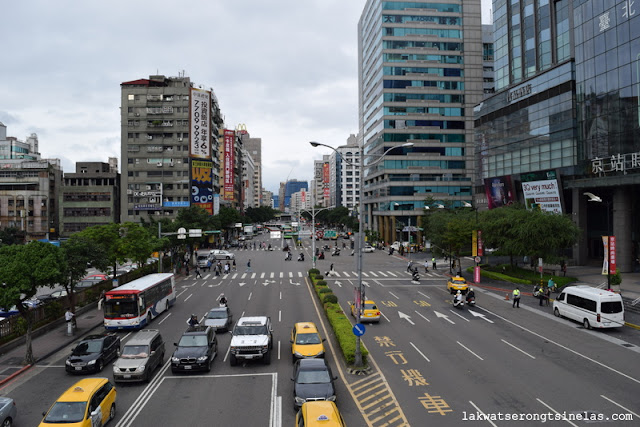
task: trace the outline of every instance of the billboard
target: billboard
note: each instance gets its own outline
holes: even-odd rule
[[[149,183],[142,186],[142,190],[136,190],[133,192],[134,200],[139,203],[134,204],[134,210],[162,210],[162,183]]]
[[[198,206],[206,210],[211,215],[213,215],[213,178],[212,171],[213,163],[210,161],[192,159],[191,162],[191,204]]]
[[[190,156],[194,158],[211,159],[210,108],[210,92],[194,88],[190,88]]]
[[[330,195],[329,182],[330,184],[330,166],[328,162],[324,162],[326,163],[323,163],[323,196],[325,199],[329,199]]]
[[[484,180],[485,191],[488,203],[488,208],[492,209],[512,204],[515,200],[515,195],[513,189],[511,178],[510,176],[503,176],[501,177],[489,178]]]
[[[549,171],[545,172],[540,172],[525,174],[521,175],[524,199],[527,209],[538,209],[543,211],[562,214],[562,210],[560,188],[555,171]]]
[[[235,131],[224,129],[224,155],[223,159],[224,175],[224,200],[234,200],[234,172],[233,167],[234,165]]]

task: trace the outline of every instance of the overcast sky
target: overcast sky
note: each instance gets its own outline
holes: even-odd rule
[[[33,132],[37,133],[43,158],[60,158],[65,172],[73,172],[77,161],[107,161],[108,156],[120,158],[120,83],[157,74],[176,76],[183,71],[194,83],[214,88],[228,129],[244,123],[251,137],[262,137],[263,187],[276,192],[280,181],[288,179],[311,180],[313,160],[330,153],[328,149],[311,148],[308,142],[312,140],[335,146],[344,144],[349,135],[358,133],[357,102],[357,24],[366,0],[272,0],[134,1],[113,0],[106,2],[58,0],[3,1],[0,34],[2,42],[0,74],[0,121],[7,125],[7,134],[24,141]],[[483,22],[489,22],[490,0],[483,0]]]

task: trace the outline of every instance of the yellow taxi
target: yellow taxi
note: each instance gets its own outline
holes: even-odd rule
[[[468,285],[466,281],[463,277],[459,276],[454,276],[449,279],[447,283],[447,287],[451,294],[455,294],[459,289],[462,294],[466,294],[468,290]]]
[[[365,300],[363,305],[361,309],[360,322],[372,322],[379,323],[381,314],[380,311],[374,301],[370,300]],[[354,318],[356,317],[356,308],[354,302],[349,302],[351,310],[351,313]]]
[[[330,401],[310,401],[304,403],[296,415],[296,427],[346,427],[346,426],[334,402]]]
[[[299,359],[310,358],[324,358],[325,350],[323,343],[327,339],[321,339],[317,329],[313,322],[299,322],[294,325],[291,334],[291,339],[292,361],[294,362]]]
[[[62,394],[44,415],[44,419],[38,426],[45,427],[59,426],[70,427],[85,427],[102,426],[115,417],[116,403],[116,387],[106,378],[86,378],[79,381]]]

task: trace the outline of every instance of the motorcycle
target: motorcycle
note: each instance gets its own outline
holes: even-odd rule
[[[333,256],[339,256],[340,254],[340,250],[338,248],[334,248],[334,249],[331,254]]]
[[[297,259],[297,261],[304,261],[304,254],[302,253],[300,253]]]
[[[389,255],[393,255],[394,251],[394,248],[390,247],[392,248],[389,248]]]
[[[417,270],[414,270],[412,274],[412,280],[415,281],[419,281],[420,277],[420,276]]]
[[[322,253],[321,251],[318,257],[319,260],[323,260],[325,259],[324,252],[323,250]]]
[[[285,261],[289,261],[292,260],[292,256],[291,252],[287,252],[286,256],[285,257]]]

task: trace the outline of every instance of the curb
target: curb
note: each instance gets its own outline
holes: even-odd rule
[[[2,380],[0,380],[0,387],[14,379],[16,377],[24,372],[33,366],[33,365],[30,364],[23,367],[19,370],[10,375]]]

